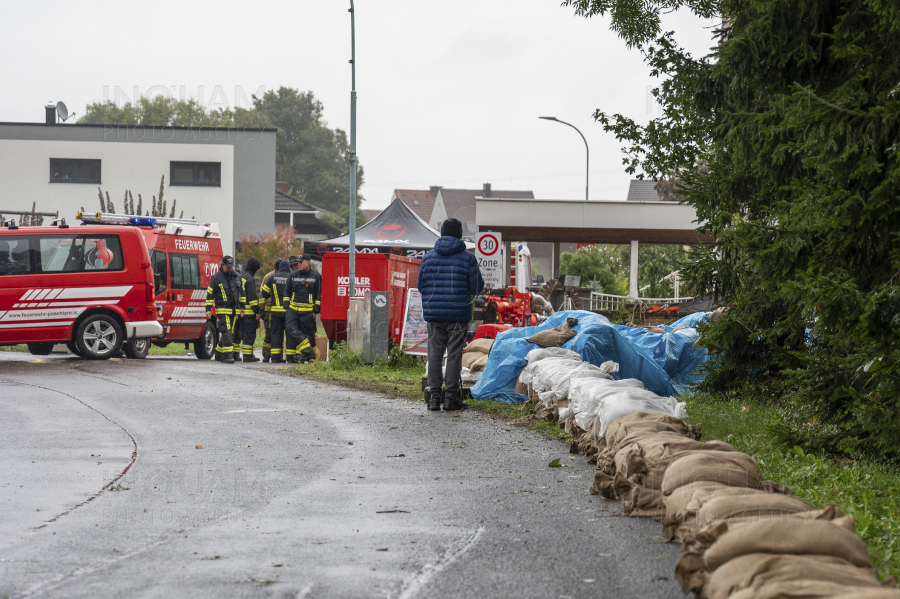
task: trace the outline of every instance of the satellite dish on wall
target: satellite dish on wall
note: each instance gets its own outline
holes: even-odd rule
[[[64,122],[75,115],[75,113],[69,114],[68,110],[64,102],[61,101],[56,104],[56,109],[59,119]]]

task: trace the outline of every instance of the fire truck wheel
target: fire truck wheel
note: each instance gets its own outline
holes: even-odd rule
[[[123,350],[127,358],[132,359],[141,359],[146,358],[149,353],[151,345],[150,339],[143,338],[145,339],[136,339],[123,342]]]
[[[83,357],[79,350],[76,341],[66,341],[66,346],[71,353],[79,357]]]
[[[122,346],[123,338],[121,327],[115,319],[105,314],[93,314],[84,319],[79,325],[75,339],[78,348],[84,358],[96,360],[107,359],[116,355]]]
[[[217,330],[215,325],[211,321],[207,321],[204,327],[201,337],[194,342],[194,350],[195,355],[198,359],[209,360],[215,355],[215,350],[217,342]]]
[[[49,355],[51,352],[54,344],[50,342],[37,342],[35,343],[28,343],[27,345],[29,352],[33,355]]]

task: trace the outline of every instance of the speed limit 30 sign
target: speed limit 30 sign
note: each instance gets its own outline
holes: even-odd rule
[[[504,272],[502,256],[502,237],[501,233],[487,232],[478,233],[476,252],[476,257],[483,277],[485,281],[486,287],[493,289],[503,287],[503,274]]]

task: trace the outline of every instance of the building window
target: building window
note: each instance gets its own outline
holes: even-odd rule
[[[101,183],[101,161],[98,159],[78,159],[50,158],[50,182],[55,183],[86,183],[97,184]]]
[[[191,186],[210,186],[217,187],[221,186],[221,163],[217,162],[180,162],[172,161],[170,164],[170,185]]]

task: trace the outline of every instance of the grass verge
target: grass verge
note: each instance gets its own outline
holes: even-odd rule
[[[798,447],[788,448],[778,444],[771,431],[772,426],[782,421],[781,411],[776,407],[760,404],[731,402],[712,395],[695,395],[686,398],[689,421],[703,424],[703,440],[718,439],[729,443],[737,450],[754,456],[765,478],[791,486],[795,495],[822,507],[825,503],[833,503],[855,518],[859,535],[867,545],[872,560],[882,576],[891,575],[900,578],[900,469],[887,465],[807,454]]]

